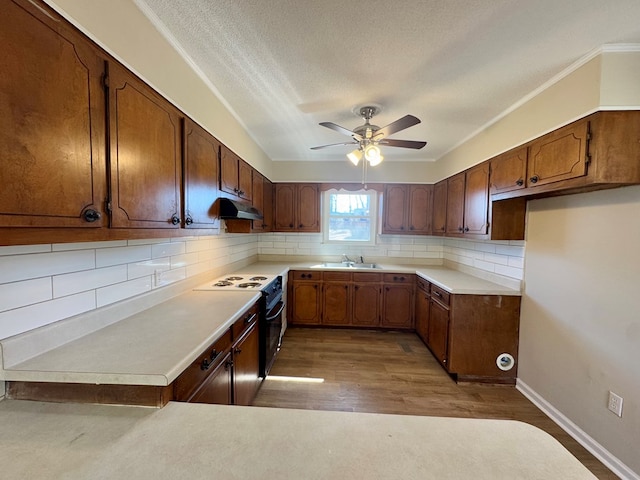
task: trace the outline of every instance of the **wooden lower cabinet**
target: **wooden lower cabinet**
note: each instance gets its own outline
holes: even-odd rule
[[[466,295],[450,294],[431,284],[431,294],[428,330],[428,346],[443,367],[459,381],[472,381],[514,384],[516,379],[518,350],[520,304],[521,296],[481,295]],[[496,363],[498,356],[504,353],[512,355],[516,361],[511,370],[501,370]]]
[[[256,320],[235,344],[232,351],[233,365],[233,394],[234,404],[247,406],[251,404],[260,385],[259,366],[259,331]]]
[[[329,326],[345,326],[351,324],[351,315],[352,285],[348,280],[343,282],[335,281],[324,281],[322,288],[322,324]]]
[[[430,283],[420,277],[417,277],[416,285],[415,304],[415,311],[414,315],[415,321],[415,331],[425,344],[428,344],[428,332],[430,320]]]
[[[321,325],[322,297],[322,276],[321,272],[292,271],[289,275],[288,310],[287,318],[289,323],[296,325]]]
[[[409,329],[414,329],[414,303],[415,275],[411,274],[384,274],[384,282],[382,292],[382,305],[381,326],[386,328]]]
[[[382,291],[381,283],[354,282],[353,291],[352,325],[363,327],[376,327],[380,326],[380,310],[381,312],[380,298]]]
[[[191,398],[188,401],[192,403],[202,403],[232,405],[233,401],[232,364],[231,357],[231,352],[227,352],[222,360]]]

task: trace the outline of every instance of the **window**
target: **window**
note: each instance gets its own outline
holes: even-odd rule
[[[375,244],[376,220],[376,202],[377,196],[376,192],[371,190],[367,191],[363,190],[354,192],[349,192],[333,190],[328,190],[324,196],[323,234],[325,243],[362,244]]]

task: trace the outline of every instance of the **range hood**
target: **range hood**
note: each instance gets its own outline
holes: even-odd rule
[[[225,219],[235,219],[258,220],[262,220],[264,215],[256,208],[248,204],[226,198],[219,198],[220,206],[220,218]]]

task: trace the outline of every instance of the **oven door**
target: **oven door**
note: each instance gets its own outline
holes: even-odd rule
[[[267,376],[280,348],[281,342],[281,336],[283,320],[283,315],[285,304],[281,295],[278,300],[273,305],[266,313],[262,322],[262,333],[261,364],[260,373],[263,378]]]

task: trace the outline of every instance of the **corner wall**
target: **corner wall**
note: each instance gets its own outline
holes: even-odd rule
[[[618,189],[530,201],[529,206],[525,267],[525,287],[522,304],[518,377],[527,387],[630,468],[640,473],[638,450],[640,443],[640,260],[640,185]],[[623,418],[618,417],[606,409],[609,389],[623,397]]]

